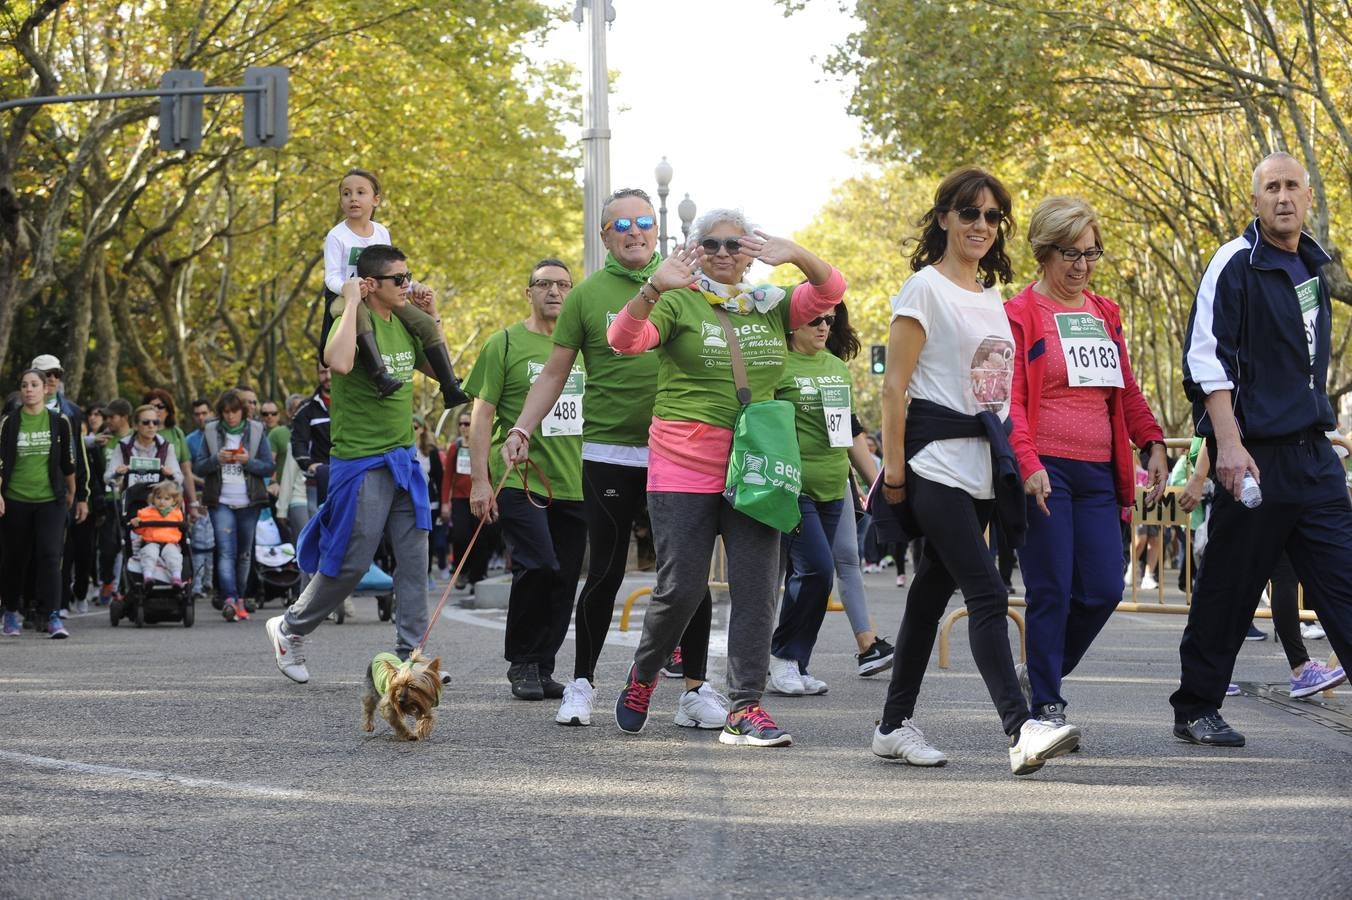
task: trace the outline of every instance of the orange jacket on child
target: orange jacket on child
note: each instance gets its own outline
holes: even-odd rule
[[[184,521],[182,509],[178,507],[173,508],[169,513],[163,514],[156,508],[148,506],[139,510],[137,516],[141,523],[134,532],[148,542],[161,544],[178,543],[182,541],[182,530],[176,527],[155,526],[154,522],[167,522],[180,523]]]

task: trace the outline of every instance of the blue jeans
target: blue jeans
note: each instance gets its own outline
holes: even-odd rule
[[[1026,591],[1026,648],[1033,707],[1065,701],[1061,693],[1061,680],[1073,671],[1122,599],[1119,512],[1112,463],[1093,463],[1054,457],[1041,457],[1052,488],[1046,503],[1051,515],[1044,515],[1031,497],[1028,501],[1028,528],[1025,544],[1018,553]]]
[[[254,506],[235,509],[219,504],[209,509],[215,538],[215,555],[217,576],[221,591],[225,597],[238,598],[243,587],[248,582],[253,552],[254,534],[261,507]]]
[[[779,623],[772,636],[771,651],[775,657],[797,661],[802,671],[806,671],[819,631],[824,619],[835,568],[832,544],[844,504],[843,499],[818,502],[800,494],[798,501],[802,517],[798,534],[784,535],[783,543],[788,555],[788,577],[782,600]]]

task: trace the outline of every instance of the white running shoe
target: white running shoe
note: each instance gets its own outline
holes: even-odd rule
[[[725,725],[729,711],[729,700],[705,681],[697,690],[688,690],[682,692],[674,719],[676,726],[704,729],[721,729]]]
[[[280,615],[270,618],[266,623],[265,628],[274,652],[277,666],[285,676],[298,683],[306,683],[309,679],[302,648],[303,638],[299,636],[287,635],[281,629],[284,617]]]
[[[799,664],[799,674],[807,695],[821,695],[827,693],[828,689],[827,683],[818,679],[803,670]]]
[[[80,598],[75,601],[75,613],[79,615],[87,614],[89,612],[89,608],[87,600],[83,598]]]
[[[772,693],[791,696],[804,696],[808,691],[799,672],[796,661],[781,659],[772,655],[770,659],[770,666],[766,690]]]
[[[911,765],[928,767],[943,766],[947,761],[946,755],[928,742],[920,728],[914,723],[913,719],[904,719],[902,724],[885,735],[881,730],[881,726],[875,729],[872,741],[872,753],[886,759],[899,759]]]
[[[1158,586],[1156,579],[1152,571],[1147,571],[1143,577],[1140,586],[1142,590],[1156,590]]]
[[[1023,723],[1017,741],[1009,746],[1009,753],[1011,769],[1015,775],[1030,774],[1039,770],[1049,760],[1072,752],[1080,741],[1080,729],[1072,724],[1055,725],[1031,717]]]
[[[1326,638],[1326,632],[1318,622],[1310,622],[1308,623],[1302,623],[1300,627],[1301,636],[1303,640],[1320,640]]]
[[[591,716],[595,695],[594,686],[585,678],[580,677],[565,684],[563,697],[554,721],[562,725],[581,726],[591,726]]]

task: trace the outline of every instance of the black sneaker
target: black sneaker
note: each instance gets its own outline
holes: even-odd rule
[[[542,701],[545,697],[545,692],[541,681],[538,664],[530,663],[520,665],[517,677],[512,680],[512,694],[519,699],[530,701]]]
[[[1064,704],[1055,703],[1038,706],[1034,711],[1035,716],[1043,722],[1056,727],[1060,727],[1067,724]]]
[[[666,677],[673,678],[680,678],[684,676],[683,660],[681,648],[677,646],[661,669],[660,674]]]
[[[874,641],[866,651],[856,655],[858,666],[858,676],[863,677],[868,677],[891,668],[894,660],[895,647],[882,638],[876,636]]]
[[[651,697],[657,683],[656,679],[647,683],[637,680],[634,667],[632,664],[626,679],[626,685],[617,698],[615,713],[617,725],[621,731],[631,734],[639,734],[646,724]]]
[[[1186,723],[1174,723],[1173,734],[1178,738],[1187,742],[1204,746],[1229,747],[1244,747],[1245,738],[1226,723],[1219,713],[1214,713]]]
[[[540,673],[540,682],[546,699],[561,699],[564,695],[564,685],[554,680],[551,674]]]

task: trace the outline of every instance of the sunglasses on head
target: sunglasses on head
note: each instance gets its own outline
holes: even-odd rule
[[[635,226],[644,232],[653,229],[655,222],[654,217],[645,215],[634,218],[616,218],[606,225],[602,230],[612,230],[618,233],[625,233]]]
[[[825,324],[829,327],[833,325],[836,319],[836,315],[829,314],[819,316],[805,323],[809,327],[816,327]]]
[[[735,238],[720,239],[710,238],[705,238],[699,243],[705,253],[712,256],[717,254],[720,248],[725,248],[730,255],[735,255],[739,253],[741,249],[741,245],[739,240]]]
[[[161,423],[160,424],[160,420],[154,419],[143,419],[138,421],[140,425],[154,426],[158,427]]]
[[[984,211],[974,206],[967,206],[955,210],[961,222],[969,224],[984,216],[987,225],[998,226],[1005,218],[1003,211],[997,208],[989,208]]]
[[[377,281],[390,280],[397,286],[403,286],[408,284],[412,279],[411,273],[397,273],[389,275],[375,275],[368,276]]]

